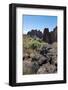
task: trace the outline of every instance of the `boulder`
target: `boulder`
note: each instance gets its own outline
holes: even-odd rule
[[[43,45],[45,46],[41,47],[40,52],[40,54],[44,55],[44,56],[48,53],[50,49],[52,49],[49,44],[47,45]]]
[[[38,61],[39,65],[41,66],[43,64],[47,63],[49,61],[47,57],[44,57],[42,54]]]
[[[44,64],[38,69],[37,74],[44,74],[55,73],[57,69],[56,70],[56,66],[49,63],[45,63],[47,64]]]

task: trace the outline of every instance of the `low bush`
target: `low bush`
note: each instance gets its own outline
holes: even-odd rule
[[[41,45],[41,43],[35,40],[30,43],[30,48],[35,49],[39,48]]]

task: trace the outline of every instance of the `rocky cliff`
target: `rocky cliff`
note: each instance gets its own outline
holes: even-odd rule
[[[44,29],[43,36],[43,41],[50,43],[50,44],[54,42],[57,42],[57,27],[56,27],[52,30],[54,31],[49,32],[49,29],[47,28]]]
[[[40,31],[34,30],[32,30],[28,32],[27,35],[30,35],[32,37],[37,37],[41,39],[43,36],[42,32],[39,30]]]
[[[50,44],[54,42],[57,42],[57,26],[52,30],[54,31],[49,32],[49,29],[47,28],[44,29],[43,33],[39,30],[40,31],[34,30],[32,30],[27,33],[27,35],[30,35],[32,37],[37,37]]]

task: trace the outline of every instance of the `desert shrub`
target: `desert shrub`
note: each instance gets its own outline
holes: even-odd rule
[[[35,39],[33,38],[28,36],[24,36],[23,39],[23,47],[25,52],[28,51],[29,53],[34,51],[37,50],[35,51],[39,50],[40,47],[44,44],[46,43],[41,40],[42,39],[36,38]]]
[[[30,48],[35,49],[36,49],[41,46],[41,42],[40,44],[39,42],[35,40],[30,43]]]

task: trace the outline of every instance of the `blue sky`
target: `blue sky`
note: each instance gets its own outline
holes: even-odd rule
[[[22,25],[23,23],[22,27],[23,25],[23,30],[24,32],[22,33],[26,34],[27,32],[33,30],[31,29],[36,29],[42,31],[43,33],[44,28],[49,28],[49,31],[53,31],[53,27],[54,29],[56,25],[57,27],[57,16],[47,16],[33,15],[23,15],[22,18],[23,18],[22,23],[23,21]]]

